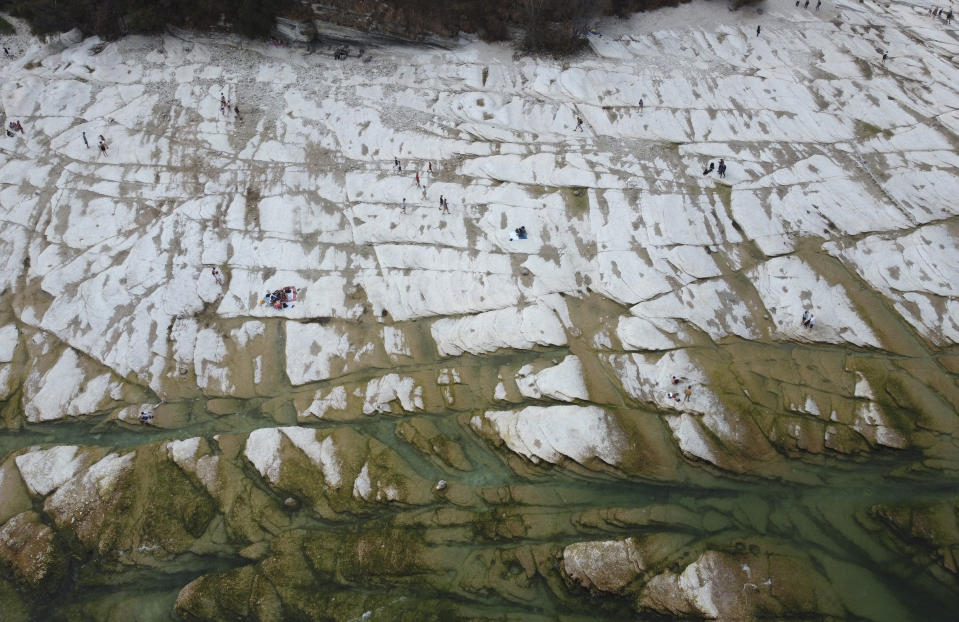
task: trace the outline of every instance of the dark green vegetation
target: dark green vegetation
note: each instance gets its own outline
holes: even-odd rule
[[[199,29],[225,28],[250,37],[265,36],[272,30],[275,16],[292,9],[296,0],[206,0],[199,2],[182,0],[0,0],[0,8],[27,20],[36,34],[41,35],[69,30],[75,27],[87,34],[95,34],[105,38],[114,38],[128,33],[155,32],[169,26],[176,26]]]
[[[679,4],[679,0],[492,0],[455,0],[439,3],[428,0],[331,0],[321,12],[315,11],[312,5],[298,0],[208,0],[201,2],[182,0],[0,0],[0,9],[27,20],[34,32],[41,35],[78,28],[85,33],[111,39],[130,33],[151,33],[172,26],[204,30],[225,30],[251,37],[266,37],[273,30],[276,17],[304,20],[318,18],[372,31],[387,32],[415,39],[430,33],[453,37],[459,32],[476,33],[487,41],[508,40],[510,27],[521,28],[524,33],[520,46],[526,51],[564,55],[576,52],[585,45],[584,34],[588,20],[607,15],[625,17],[634,12]]]

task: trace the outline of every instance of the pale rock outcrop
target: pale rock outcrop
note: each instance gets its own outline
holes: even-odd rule
[[[576,406],[565,405],[546,407],[531,406],[517,411],[490,411],[471,419],[471,426],[477,431],[501,440],[510,450],[523,456],[535,463],[542,461],[556,464],[567,458],[583,464],[596,460],[600,460],[610,465],[616,465],[627,450],[627,439],[614,416],[597,406]]]
[[[336,386],[329,390],[320,389],[315,393],[311,403],[304,409],[298,412],[298,421],[304,421],[312,418],[323,419],[328,411],[341,411],[347,409],[348,399],[348,395],[345,387],[341,386]]]
[[[0,327],[0,363],[8,363],[13,360],[16,349],[18,345],[20,335],[19,331],[15,325],[10,324]]]
[[[321,515],[332,518],[345,509],[357,509],[356,501],[372,502],[397,501],[416,504],[426,502],[430,497],[430,485],[393,451],[375,439],[361,435],[350,428],[320,429],[293,427],[257,429],[246,440],[243,453],[261,475],[273,486],[309,499]]]
[[[15,325],[7,325],[0,328],[0,399],[6,399],[13,391],[15,387],[15,380],[16,372],[10,362],[12,361],[19,342],[19,331]]]
[[[73,477],[83,466],[87,462],[88,455],[85,451],[81,451],[79,447],[71,445],[61,445],[46,449],[33,449],[16,457],[15,461],[26,486],[33,495],[45,496]]]
[[[588,400],[589,396],[585,381],[582,363],[576,355],[569,355],[558,364],[533,373],[533,366],[528,365],[521,368],[516,377],[516,383],[522,395],[536,399],[545,398],[568,402],[576,400]]]
[[[412,412],[423,409],[423,388],[417,384],[414,378],[397,374],[388,374],[381,377],[372,379],[367,385],[363,409],[363,414],[384,413],[393,413],[391,403],[398,402],[401,409],[406,412]]]
[[[284,323],[286,335],[286,371],[291,383],[295,385],[331,378],[357,369],[376,365],[387,366],[386,355],[381,342],[374,344],[366,340],[363,335],[353,336],[348,328],[309,323],[288,321]]]
[[[73,349],[66,349],[52,367],[46,370],[33,367],[27,375],[24,385],[24,412],[28,420],[34,423],[93,413],[109,404],[112,397],[117,397],[120,385],[109,372],[97,374],[91,370],[92,365],[84,363]]]
[[[571,580],[592,591],[623,593],[628,586],[641,587],[641,574],[681,551],[682,547],[692,540],[693,536],[680,533],[662,532],[616,540],[575,542],[563,548],[563,571]]]
[[[676,341],[651,321],[642,317],[630,316],[619,317],[616,328],[616,335],[622,344],[624,349],[631,350],[667,350],[676,347]]]
[[[825,341],[832,343],[849,343],[860,346],[880,347],[880,342],[869,325],[863,320],[843,286],[829,283],[826,278],[816,273],[808,263],[795,256],[773,258],[746,273],[759,295],[775,326],[775,333],[778,338]],[[816,316],[815,330],[808,330],[800,324],[804,310]]]
[[[437,320],[429,327],[441,356],[456,356],[464,353],[483,354],[506,348],[519,349],[530,349],[536,345],[563,345],[568,342],[561,319],[554,310],[544,304],[521,308],[506,308],[458,318]]]
[[[563,569],[570,577],[585,587],[606,592],[617,592],[632,582],[645,567],[642,558],[632,539],[591,542],[582,542],[569,545],[563,551]]]
[[[120,479],[131,472],[136,452],[131,452],[124,454],[110,453],[83,470],[59,487],[44,503],[44,511],[53,515],[59,525],[67,525],[75,515],[78,508],[87,508],[98,505],[111,498]]]
[[[650,578],[637,599],[637,608],[652,610],[663,615],[724,620],[738,620],[759,614],[768,617],[803,617],[813,615],[843,616],[845,611],[840,598],[828,579],[819,573],[808,558],[798,553],[754,555],[750,554],[732,554],[708,549],[679,573],[668,571]]]

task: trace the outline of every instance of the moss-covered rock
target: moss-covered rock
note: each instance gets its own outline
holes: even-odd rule
[[[372,504],[395,502],[410,504],[423,504],[432,500],[432,484],[421,477],[391,449],[381,442],[345,427],[330,430],[295,427],[265,428],[252,432],[245,445],[244,455],[267,481],[285,496],[289,495],[308,500],[313,510],[325,518],[336,518],[346,512],[362,512]]]
[[[36,595],[45,595],[54,593],[65,577],[68,566],[68,559],[57,535],[50,527],[42,522],[40,515],[31,510],[17,515],[6,522],[0,530],[0,562],[11,571],[16,580],[28,593]]]
[[[190,550],[209,525],[215,513],[215,506],[206,492],[196,485],[167,457],[155,447],[122,455],[110,454],[75,476],[47,499],[43,510],[54,518],[57,528],[71,531],[83,547],[107,558],[125,555],[128,561],[182,553]]]
[[[397,435],[412,445],[423,454],[434,457],[446,466],[456,469],[466,471],[471,470],[473,467],[462,448],[457,442],[439,430],[433,422],[426,418],[419,417],[400,421],[396,427]]]

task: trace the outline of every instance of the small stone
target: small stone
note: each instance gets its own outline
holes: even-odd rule
[[[300,505],[298,500],[292,497],[287,497],[284,501],[284,505],[288,508],[293,509],[297,509]]]
[[[446,489],[448,484],[446,480],[439,480],[435,486],[435,490],[438,492],[442,491]]]

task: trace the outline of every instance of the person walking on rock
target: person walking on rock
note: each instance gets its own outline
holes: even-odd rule
[[[88,140],[86,136],[85,131],[83,131],[82,134],[83,141],[86,147],[89,148],[89,145]]]
[[[212,274],[217,284],[222,286],[224,282],[222,274],[215,266],[212,269]]]
[[[809,311],[808,310],[804,310],[801,321],[801,325],[805,326],[808,322],[810,315]]]
[[[757,25],[756,34],[757,37],[760,36],[761,29],[761,25]]]
[[[402,214],[406,214],[406,200],[404,197],[402,200],[402,207],[401,212]]]
[[[428,162],[428,171],[431,175],[433,173],[433,169],[432,164],[431,162]]]
[[[418,172],[416,172],[415,176],[415,180],[417,187],[420,187],[420,178]]]
[[[640,98],[639,103],[639,107],[641,111],[644,109],[644,102],[643,98]]]
[[[692,388],[691,386],[687,386],[684,392],[685,396],[683,400],[683,402],[684,402],[688,401],[689,397],[690,397],[692,392]]]
[[[578,117],[577,118],[577,125],[575,129],[576,130],[582,131],[583,122],[582,118]]]
[[[720,178],[725,178],[726,166],[724,159],[720,159],[718,169],[718,173]]]
[[[818,12],[820,10],[822,2],[822,0],[818,0],[815,9]]]
[[[443,214],[450,214],[450,211],[448,205],[448,201],[444,199],[443,204]]]
[[[810,330],[814,327],[815,321],[815,316],[811,314],[806,325],[807,329]]]
[[[887,60],[888,56],[888,51],[886,51],[885,53],[884,51],[882,58],[882,62],[884,62]]]

